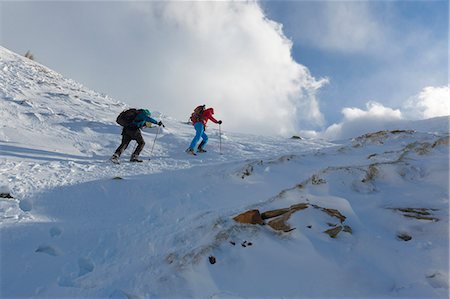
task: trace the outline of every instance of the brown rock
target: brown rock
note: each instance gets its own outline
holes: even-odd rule
[[[329,229],[323,232],[326,233],[332,238],[336,238],[338,234],[339,234],[342,229],[342,226],[337,226],[337,227]]]
[[[308,208],[309,205],[306,203],[298,203],[300,204],[291,205],[290,208],[292,210],[297,211],[302,210]]]
[[[233,219],[238,222],[240,223],[249,224],[263,224],[264,222],[259,211],[260,210],[249,210],[234,217]]]
[[[444,137],[439,139],[432,145],[433,148],[439,145],[447,145],[448,147],[449,143],[449,140],[450,138],[448,137]]]
[[[268,224],[271,227],[275,230],[279,231],[288,232],[293,230],[287,222],[292,214],[293,212],[294,211],[289,211],[291,212],[286,213],[281,216],[270,221]]]
[[[272,218],[277,217],[286,213],[290,211],[290,208],[282,208],[284,209],[279,209],[263,212],[261,215],[262,219],[268,219]]]
[[[322,211],[326,212],[329,215],[333,217],[335,217],[339,219],[341,223],[345,221],[346,217],[339,212],[338,210],[334,209],[326,208],[322,208]]]
[[[351,227],[347,225],[344,225],[343,227],[343,231],[348,233],[352,234],[353,232]]]

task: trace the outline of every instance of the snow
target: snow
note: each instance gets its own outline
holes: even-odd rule
[[[41,65],[0,47],[0,118],[0,193],[13,196],[0,198],[1,262],[1,298],[163,298],[172,297],[195,298],[329,297],[340,298],[448,298],[449,276],[449,177],[448,116],[412,123],[383,132],[337,141],[259,136],[228,132],[224,121],[220,138],[217,126],[210,123],[208,153],[194,157],[183,153],[195,133],[192,126],[155,111],[152,116],[163,121],[167,128],[144,129],[145,148],[141,155],[146,161],[138,164],[127,162],[134,144],[122,156],[120,166],[107,161],[120,142],[120,127],[115,124],[115,117],[126,105],[69,80]],[[268,225],[239,224],[232,219],[236,215],[250,209],[265,211],[290,207],[303,202],[309,206],[292,214],[287,222],[293,230],[286,232],[276,231]],[[323,231],[338,227],[351,227],[351,232],[342,231],[333,239]],[[335,209],[345,216],[344,222],[327,213],[327,209]],[[407,242],[399,238],[406,235],[412,237]],[[209,256],[215,257],[216,263],[209,263]]]

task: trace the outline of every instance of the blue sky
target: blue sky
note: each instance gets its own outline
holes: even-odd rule
[[[273,1],[251,2],[140,2],[76,1],[66,2],[34,1],[4,2],[0,3],[0,45],[21,54],[30,49],[37,61],[93,89],[107,94],[132,106],[141,106],[162,112],[183,120],[198,103],[216,107],[216,116],[223,119],[230,129],[258,133],[288,133],[302,131],[325,131],[331,125],[350,120],[356,115],[383,120],[384,115],[404,118],[408,115],[440,116],[433,111],[448,110],[448,68],[448,1]]]
[[[293,58],[308,67],[314,76],[330,78],[330,83],[322,88],[320,94],[321,110],[326,114],[328,123],[337,122],[341,116],[333,111],[339,111],[341,107],[353,106],[360,107],[368,100],[374,100],[395,108],[400,107],[403,101],[417,93],[426,86],[440,86],[448,84],[448,44],[449,8],[448,1],[334,1],[263,1],[262,4],[269,18],[282,23],[284,34],[293,41]],[[352,39],[352,35],[343,34],[337,27],[360,29],[371,26],[364,37]],[[338,35],[341,40],[334,43],[325,43],[321,39],[331,34]],[[346,19],[333,16],[333,12],[345,9],[350,17]],[[336,21],[330,21],[336,28],[328,28],[327,17],[337,17]]]

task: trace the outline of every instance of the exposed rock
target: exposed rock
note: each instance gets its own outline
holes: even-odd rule
[[[264,212],[261,214],[262,218],[263,219],[267,219],[274,218],[280,216],[289,212],[294,212],[308,208],[309,204],[305,203],[301,203],[292,205],[288,208],[278,209]]]
[[[275,163],[286,162],[291,160],[295,158],[295,155],[283,155],[285,156],[281,156],[280,159],[279,157]],[[273,161],[272,163],[274,163]]]
[[[364,143],[369,142],[383,144],[388,135],[403,134],[412,134],[416,131],[412,130],[396,130],[388,131],[384,130],[386,131],[380,131],[363,135],[356,138],[353,141],[358,142],[352,146],[355,147],[359,147],[363,145]]]
[[[305,203],[298,203],[300,204],[295,204],[290,206],[290,209],[294,211],[297,211],[302,210],[308,208],[309,204]]]
[[[304,185],[302,184],[297,184],[295,187],[295,188],[302,189],[304,188]]]
[[[230,245],[231,243],[234,247],[236,244],[234,241],[230,241]]]
[[[437,210],[436,209],[418,208],[392,208],[392,210],[399,212],[405,217],[410,218],[415,218],[413,219],[432,221],[436,222],[439,221],[439,218],[433,216],[432,212]]]
[[[250,165],[250,164],[246,166],[242,173],[241,177],[243,180],[246,176],[250,176],[252,173],[254,169],[252,165]]]
[[[379,171],[375,164],[371,164],[368,168],[366,175],[366,177],[361,181],[364,183],[370,182],[371,181],[376,177],[379,172]]]
[[[327,234],[332,238],[336,238],[339,233],[340,233],[343,228],[342,226],[336,226],[336,227],[329,229],[323,232]]]
[[[215,264],[216,262],[216,258],[213,256],[209,256],[209,259],[208,257],[210,264]]]
[[[15,198],[9,193],[0,193],[0,198],[11,198],[9,199]]]
[[[339,211],[335,209],[325,208],[321,208],[321,210],[325,212],[329,215],[333,217],[335,217],[339,219],[341,223],[345,221],[346,217],[339,212]]]
[[[426,142],[424,143],[417,144],[417,145],[414,149],[417,154],[420,155],[424,155],[430,152],[432,145],[429,143]]]
[[[177,255],[175,253],[171,253],[167,255],[165,259],[165,260],[168,264],[172,264],[177,258]]]
[[[449,143],[449,136],[445,137],[443,137],[439,139],[435,142],[434,142],[432,146],[433,148],[439,145],[447,145],[448,147]]]
[[[352,228],[350,226],[346,225],[343,226],[343,231],[351,234],[353,233],[352,230]]]
[[[404,241],[409,241],[413,238],[411,236],[405,233],[401,233],[397,235],[397,238]]]
[[[301,140],[302,138],[300,136],[294,135],[290,138],[293,139],[297,139]]]
[[[241,243],[242,248],[243,247],[252,246],[253,245],[252,242],[249,242],[245,240],[245,241]]]
[[[268,219],[272,218],[277,217],[286,213],[290,211],[292,209],[288,208],[282,208],[284,209],[279,209],[263,212],[261,215],[262,219]]]
[[[117,176],[112,179],[116,180],[124,180],[122,179],[124,178]]]
[[[372,154],[368,156],[367,159],[370,159],[378,155],[376,154]]]
[[[234,217],[233,219],[238,222],[246,224],[263,224],[264,222],[259,211],[260,210],[249,210]]]
[[[432,217],[422,216],[412,215],[408,215],[407,214],[403,215],[404,217],[413,218],[420,220],[425,220],[429,221],[438,222],[439,220],[438,218]]]
[[[314,185],[318,185],[327,183],[326,182],[326,181],[318,176],[319,175],[314,174],[311,178],[311,183]]]
[[[274,229],[274,230],[286,232],[292,231],[295,228],[291,228],[289,224],[287,222],[292,214],[296,211],[290,211],[288,212],[279,217],[274,219],[274,220],[269,221],[268,225]]]

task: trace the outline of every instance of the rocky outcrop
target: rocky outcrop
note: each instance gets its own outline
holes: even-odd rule
[[[299,211],[309,208],[319,209],[321,211],[339,220],[340,224],[328,224],[333,227],[323,232],[327,234],[332,238],[336,238],[338,234],[342,231],[352,234],[352,228],[348,225],[344,225],[343,223],[346,219],[346,217],[336,209],[324,208],[317,205],[312,205],[308,203],[298,203],[286,208],[271,210],[260,213],[259,210],[249,210],[234,217],[233,219],[238,222],[246,224],[265,224],[263,220],[272,219],[266,224],[276,231],[287,233],[295,229],[287,222],[293,214]],[[310,228],[313,226],[308,226],[306,227]]]
[[[327,234],[332,238],[336,238],[339,233],[340,233],[343,228],[342,226],[336,226],[336,227],[329,229],[323,232]]]
[[[261,216],[263,220],[272,218],[277,217],[289,212],[290,210],[290,208],[282,208],[284,209],[279,209],[268,211],[262,213]]]
[[[390,208],[390,209],[395,211],[408,218],[413,218],[419,220],[423,220],[436,222],[440,219],[436,217],[432,213],[438,210],[434,209],[428,208],[416,208],[404,207],[402,208]]]
[[[277,231],[288,232],[293,230],[296,228],[291,228],[291,227],[287,222],[291,216],[294,212],[295,211],[290,211],[268,222],[268,225],[273,229]]]
[[[250,210],[240,214],[234,217],[233,219],[237,222],[245,224],[264,224],[264,222],[258,209],[255,210]]]
[[[436,146],[443,145],[449,146],[449,139],[450,139],[448,135],[447,137],[443,137],[439,139],[433,143],[432,148],[435,148]]]
[[[368,143],[380,144],[384,144],[385,141],[390,135],[407,134],[409,135],[414,133],[416,131],[412,130],[393,130],[389,131],[385,130],[384,131],[380,131],[363,135],[356,138],[352,141],[354,142],[353,147],[360,147],[365,144]]]
[[[13,199],[14,197],[9,193],[0,193],[0,198],[6,198]]]

